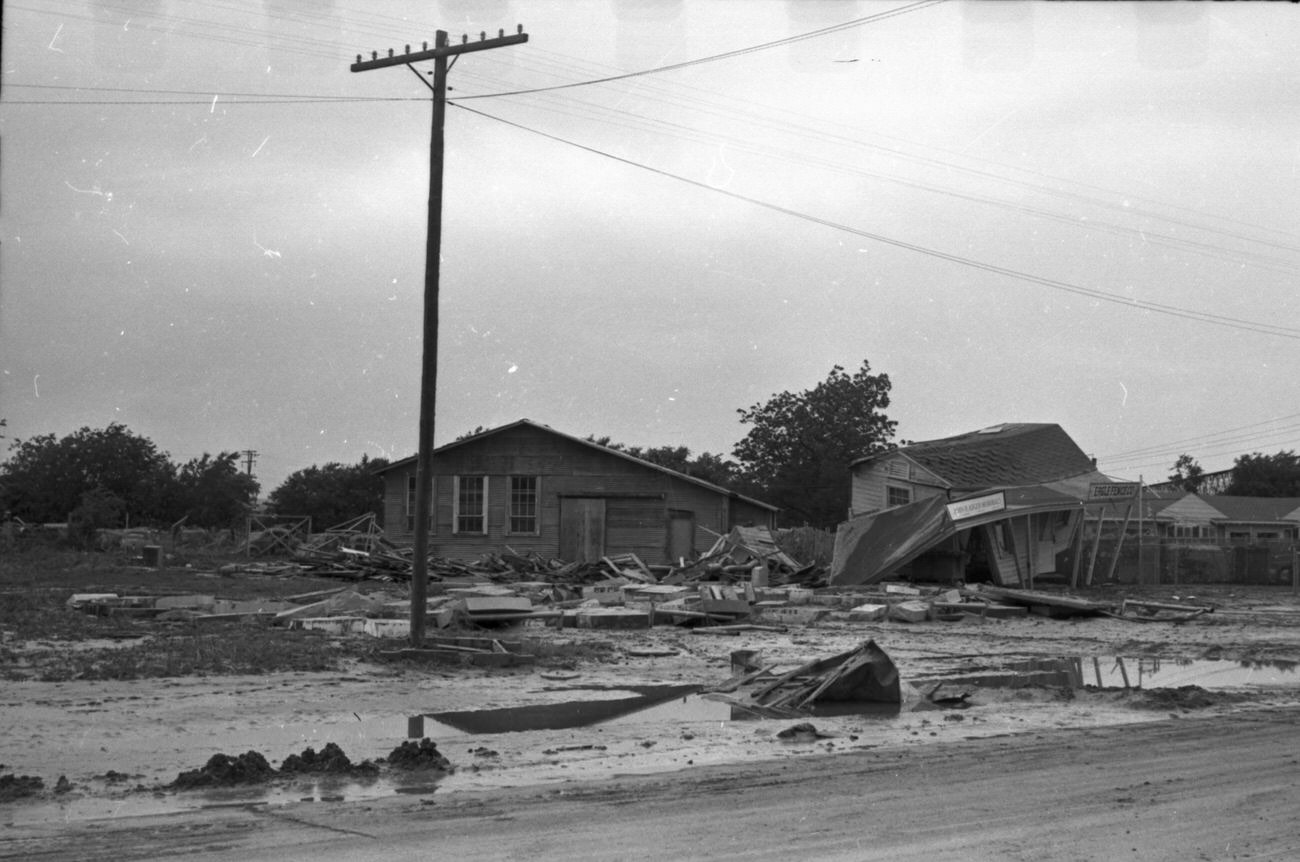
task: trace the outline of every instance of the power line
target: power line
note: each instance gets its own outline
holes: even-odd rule
[[[1255,431],[1243,437],[1235,436],[1229,437],[1230,440],[1250,439],[1255,436],[1271,435],[1287,429],[1300,428],[1300,425],[1287,425],[1284,430],[1276,427],[1278,423],[1287,422],[1300,418],[1300,413],[1284,416],[1210,433],[1176,440],[1163,444],[1124,451],[1104,456],[1107,460],[1132,458],[1167,450],[1176,446],[1219,445],[1229,441],[1217,439],[1264,426],[1273,426],[1270,430]]]
[[[776,204],[717,187],[566,139],[453,102],[448,103],[461,109],[572,147],[766,209],[868,239],[965,266],[1062,291],[1132,308],[1235,329],[1291,339],[1300,340],[1300,329],[1244,319],[1155,302],[1124,297],[1099,290],[1043,277],[999,265],[976,260],[856,228]]]
[[[719,61],[815,38],[891,18],[941,3],[946,0],[919,0],[908,6],[871,15],[789,37],[682,62],[594,79],[542,87],[458,97],[458,101],[542,93],[613,82],[642,76],[659,74]]]

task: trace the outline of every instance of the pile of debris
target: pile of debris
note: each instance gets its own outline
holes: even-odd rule
[[[852,650],[809,662],[784,673],[774,674],[775,666],[757,667],[748,662],[740,668],[741,672],[723,684],[704,690],[706,696],[727,702],[749,713],[769,717],[799,716],[821,703],[873,703],[900,704],[902,699],[899,675],[893,660],[873,641],[867,640]]]
[[[426,567],[428,579],[433,583],[471,579],[500,583],[536,581],[578,587],[599,583],[616,577],[652,584],[678,585],[711,582],[730,584],[744,581],[760,586],[796,585],[811,588],[826,584],[826,566],[799,563],[780,547],[770,531],[764,528],[736,527],[728,535],[719,535],[708,551],[694,559],[680,558],[676,564],[648,566],[633,553],[605,556],[596,561],[578,562],[545,557],[533,551],[521,553],[507,546],[502,552],[482,553],[477,559],[466,561],[430,556]],[[282,552],[291,562],[276,564],[251,561],[224,566],[221,573],[253,572],[261,574],[306,575],[354,580],[410,581],[413,570],[412,549],[397,546],[387,539],[372,513],[319,532],[301,536],[290,526],[276,526],[252,533],[241,547],[250,557]]]

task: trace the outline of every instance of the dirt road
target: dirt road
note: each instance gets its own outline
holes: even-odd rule
[[[1276,708],[1229,715],[941,742],[919,747],[886,746],[861,752],[699,768],[669,773],[418,799],[397,797],[363,802],[220,808],[167,816],[8,828],[0,834],[0,857],[35,860],[184,858],[217,860],[492,859],[884,859],[895,860],[1300,859],[1300,832],[1295,822],[1300,770],[1295,739],[1300,730],[1300,708]]]

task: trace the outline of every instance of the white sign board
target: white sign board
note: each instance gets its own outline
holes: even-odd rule
[[[949,516],[952,520],[956,521],[976,516],[1006,510],[1005,497],[1003,491],[992,494],[947,504],[946,508]]]
[[[1123,483],[1094,483],[1089,486],[1089,492],[1088,501],[1093,502],[1099,502],[1129,500],[1133,499],[1137,494],[1139,489],[1139,483],[1133,482],[1125,482]]]

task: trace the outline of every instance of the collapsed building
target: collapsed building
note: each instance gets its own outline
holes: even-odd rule
[[[1010,586],[1032,586],[1036,576],[1069,575],[1074,579],[1088,552],[1082,547],[1085,508],[1130,501],[1138,493],[1138,483],[1116,481],[1098,471],[1094,463],[1058,424],[1012,422],[937,440],[919,442],[861,458],[851,464],[851,509],[849,519],[838,527],[829,581],[831,585],[867,585],[899,574],[920,582],[986,582]]]

